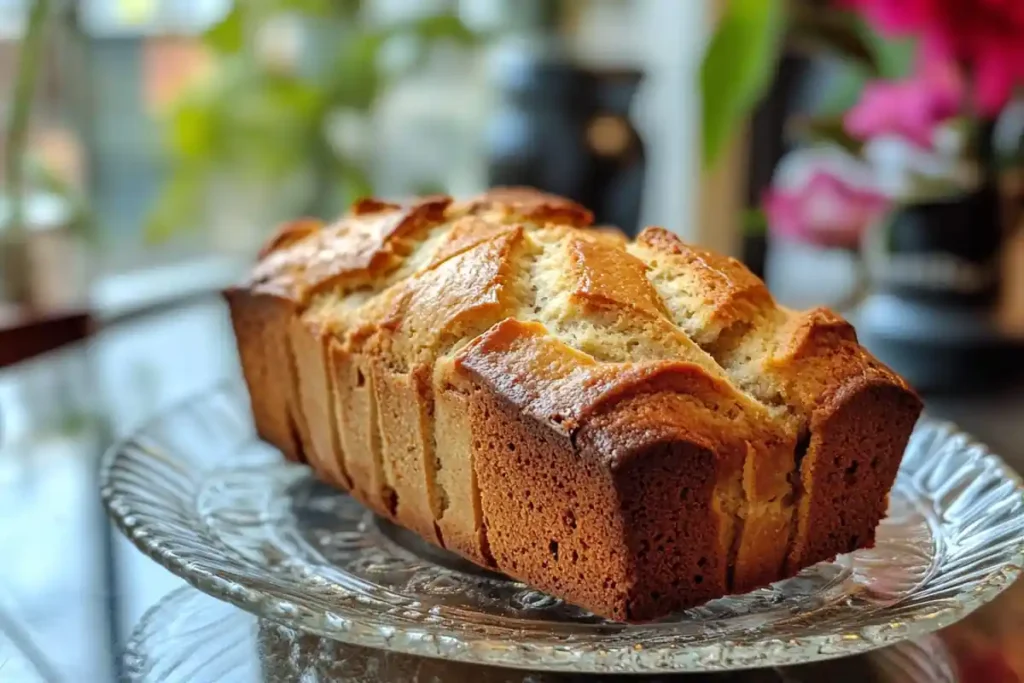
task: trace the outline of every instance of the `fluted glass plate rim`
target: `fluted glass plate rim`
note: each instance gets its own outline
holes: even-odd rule
[[[198,490],[187,491],[181,500],[170,500],[161,489],[167,483],[149,480],[139,470],[140,458],[150,458],[191,486],[194,465],[154,448],[154,435],[178,418],[219,405],[226,419],[213,428],[237,436],[238,444],[252,440],[245,389],[238,381],[228,381],[170,408],[112,446],[104,457],[101,469],[102,498],[115,524],[142,552],[195,587],[258,616],[344,642],[424,656],[509,667],[599,673],[709,671],[785,665],[859,653],[930,633],[952,624],[998,595],[1018,577],[1024,565],[1024,533],[982,557],[970,556],[978,578],[942,586],[941,597],[917,606],[914,593],[890,606],[844,615],[842,605],[829,615],[835,629],[817,633],[809,620],[805,632],[773,636],[770,629],[734,640],[679,644],[672,642],[672,624],[616,625],[590,630],[510,619],[506,627],[455,621],[423,620],[424,614],[387,613],[382,616],[346,605],[311,604],[304,599],[302,581],[269,573],[251,578],[245,574],[262,570],[247,564],[234,574],[209,568],[209,557],[235,568],[240,558],[213,542],[199,553],[181,551],[182,536],[202,532],[191,527],[187,507],[195,504]],[[997,483],[984,491],[1002,511],[1001,524],[1024,529],[1024,483],[999,457],[951,424],[925,416],[914,433],[920,450],[958,466],[958,476]],[[940,482],[934,497],[923,502],[933,507],[942,533],[953,523],[942,517],[948,507],[965,507],[963,491],[945,500]],[[901,477],[926,478],[937,465],[909,448],[907,457]],[[920,588],[923,592],[954,572],[964,572],[947,551],[936,570]],[[282,477],[300,477],[297,465],[278,465]],[[968,521],[976,533],[985,532],[987,519],[976,516]],[[247,467],[223,456],[216,462],[226,469]]]
[[[371,680],[421,681],[414,659],[422,658],[338,643],[327,639],[314,646],[301,633],[292,628],[261,619],[190,586],[183,586],[167,594],[144,614],[129,637],[122,654],[124,683],[150,683],[187,680],[206,681],[307,680],[356,681]],[[881,680],[899,682],[957,683],[956,659],[938,636],[929,635],[862,655],[869,658],[871,672]],[[521,677],[512,675],[511,670],[445,663],[451,667],[432,680],[546,683],[581,681],[575,674],[521,670]],[[775,680],[796,683],[824,680],[824,670],[777,667]],[[638,683],[670,680],[659,675],[628,677]],[[411,658],[398,664],[392,657]],[[622,683],[623,676],[612,679]]]

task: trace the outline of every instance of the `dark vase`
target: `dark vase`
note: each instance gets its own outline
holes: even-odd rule
[[[556,59],[533,59],[525,56],[505,63],[499,74],[502,102],[488,129],[489,179],[490,185],[525,185],[569,197],[594,211],[596,223],[616,226],[634,235],[638,228],[645,167],[644,149],[640,137],[629,117],[630,106],[642,78],[641,72],[630,70],[602,70],[586,68]]]
[[[897,296],[947,306],[990,307],[999,299],[1001,280],[1001,247],[1003,242],[1002,209],[998,189],[992,184],[987,184],[978,190],[963,196],[904,206],[894,212],[887,225],[870,240],[865,254],[872,277],[877,288]]]
[[[1019,361],[1021,342],[1003,330],[994,314],[1000,298],[1002,282],[1002,249],[1004,234],[1000,194],[992,183],[959,198],[909,205],[895,211],[888,223],[867,241],[865,256],[876,292],[864,302],[858,321],[862,339],[870,349],[920,390],[928,392],[960,392],[973,389],[991,391],[1004,381],[1016,381],[1024,368]]]

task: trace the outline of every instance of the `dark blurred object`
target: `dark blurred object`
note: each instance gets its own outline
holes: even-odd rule
[[[996,302],[1000,292],[1001,271],[1000,250],[1004,239],[999,192],[993,184],[986,184],[977,190],[960,197],[944,197],[924,203],[908,204],[894,211],[885,230],[879,232],[866,254],[873,279],[879,290],[909,299],[951,307],[989,308]]]
[[[1018,357],[1024,349],[1024,336],[1014,332],[999,309],[1005,293],[1002,286],[1007,268],[1020,268],[1020,264],[1007,262],[1002,251],[1005,241],[1000,195],[992,183],[962,197],[905,206],[892,215],[890,226],[866,250],[868,264],[879,291],[865,302],[860,321],[863,341],[883,360],[907,378],[917,388],[926,392],[992,390],[1018,380],[1024,371]]]
[[[1024,369],[1019,359],[1024,349],[1024,337],[1015,336],[1004,329],[990,311],[966,306],[951,306],[882,293],[869,296],[858,315],[857,326],[862,342],[885,363],[891,366],[919,390],[928,394],[953,393],[958,395],[974,392],[992,392],[1021,381]]]
[[[83,309],[74,309],[47,311],[38,311],[10,306],[0,308],[0,368],[10,366],[86,339],[91,329],[91,320],[88,312]]]
[[[492,185],[526,185],[569,197],[594,211],[597,223],[615,225],[633,235],[638,231],[641,198],[646,164],[642,142],[629,117],[629,109],[643,76],[636,70],[604,70],[581,67],[557,56],[535,57],[524,52],[509,55],[498,74],[503,101],[491,124],[488,137],[489,157],[488,181]]]
[[[784,54],[780,59],[775,78],[767,94],[754,112],[748,144],[748,173],[746,199],[748,210],[753,211],[760,205],[763,195],[770,186],[776,165],[791,146],[785,135],[786,123],[794,113],[802,110],[805,103],[797,96],[803,83],[809,60],[804,55]],[[744,231],[741,249],[741,259],[747,267],[759,277],[764,278],[769,242],[767,231],[763,226],[754,229],[749,223]]]
[[[1019,226],[1024,215],[1024,99],[1018,98],[1006,107],[992,129],[992,149],[996,159],[999,171],[999,185],[1002,199],[1003,213],[1003,223],[1009,232],[1013,232]]]

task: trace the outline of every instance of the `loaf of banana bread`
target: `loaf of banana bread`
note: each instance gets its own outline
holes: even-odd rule
[[[501,188],[465,202],[434,196],[403,205],[365,199],[331,225],[305,218],[284,225],[265,247],[248,281],[226,292],[258,433],[292,460],[306,463],[324,480],[346,490],[373,511],[482,566],[494,569],[610,619],[641,622],[730,593],[746,592],[848,551],[870,547],[921,403],[906,383],[863,350],[850,324],[826,309],[794,312],[776,304],[762,282],[737,261],[690,246],[662,228],[646,228],[634,242],[614,230],[591,228],[589,211],[565,199],[522,188]]]

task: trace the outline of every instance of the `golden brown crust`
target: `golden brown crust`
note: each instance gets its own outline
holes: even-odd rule
[[[288,343],[288,330],[296,312],[294,302],[275,296],[256,293],[244,288],[230,288],[224,292],[238,346],[239,354],[251,400],[256,429],[261,438],[279,448],[290,461],[305,462],[303,435],[306,431],[301,418],[293,356]]]
[[[660,298],[646,277],[647,268],[643,262],[623,251],[622,246],[611,241],[574,238],[568,242],[571,268],[575,287],[572,295],[584,305],[599,308],[627,308],[649,316],[656,317],[664,315],[664,307]]]
[[[507,218],[545,223],[554,223],[576,227],[586,227],[593,223],[593,216],[590,211],[576,203],[562,197],[546,193],[527,187],[496,187],[459,206],[457,210],[472,214],[496,214]]]
[[[637,246],[646,248],[655,254],[668,255],[671,266],[668,271],[673,277],[683,272],[694,283],[697,295],[696,310],[692,311],[692,325],[684,327],[697,342],[704,343],[715,339],[735,325],[743,329],[753,324],[762,312],[775,310],[775,304],[764,283],[734,258],[723,256],[685,244],[675,235],[661,228],[649,227],[642,231],[637,239]]]
[[[452,227],[426,267],[429,270],[454,257],[475,247],[485,241],[513,233],[521,234],[522,228],[517,224],[506,224],[483,220],[477,216],[471,215],[453,221]]]
[[[303,239],[294,239],[286,227],[282,246],[269,251],[254,270],[248,284],[251,291],[274,294],[303,303],[307,303],[311,294],[341,285],[359,285],[392,266],[401,258],[400,245],[401,239],[423,231],[443,220],[445,209],[450,202],[450,198],[433,198],[405,207],[383,203],[374,203],[371,208],[359,204],[350,216],[314,231],[305,231]]]
[[[429,359],[432,366],[434,353],[443,349],[448,339],[454,341],[462,327],[473,326],[481,319],[497,319],[502,309],[508,307],[507,296],[511,287],[512,255],[522,235],[521,229],[514,228],[498,234],[440,263],[433,263],[424,270],[397,286],[390,308],[379,324],[376,340],[381,353],[398,365]]]
[[[719,301],[726,302],[745,296],[766,305],[771,301],[764,283],[735,258],[721,255],[684,243],[678,236],[662,228],[648,227],[643,230],[637,238],[638,243],[657,248],[669,253],[683,257],[686,263],[698,270],[698,276],[706,280],[712,293],[717,294],[715,304]]]
[[[777,381],[788,404],[806,420],[806,451],[801,454],[800,497],[792,546],[787,564],[789,574],[803,567],[863,547],[873,546],[875,528],[885,515],[887,498],[912,429],[922,409],[922,402],[903,380],[867,353],[857,342],[854,329],[845,321],[824,308],[797,315],[783,329],[784,344],[765,364]]]
[[[613,446],[621,451],[611,471],[625,537],[630,576],[620,619],[643,622],[733,591],[733,569],[728,565],[742,534],[730,510],[722,505],[722,498],[739,475],[746,454],[736,441],[707,438],[699,427],[689,428],[685,423],[701,424],[702,411],[685,395],[665,392],[644,397],[633,396],[591,421],[581,433],[579,444],[582,451],[604,451]]]
[[[316,218],[304,217],[283,223],[271,238],[261,249],[258,255],[259,260],[267,258],[272,252],[279,251],[308,238],[323,228],[323,221]]]
[[[572,437],[586,417],[600,410],[604,404],[620,400],[632,394],[671,391],[685,394],[710,407],[731,397],[735,392],[694,364],[670,361],[630,364],[600,363],[550,336],[542,325],[506,319],[478,337],[456,357],[456,368],[473,379],[489,387],[491,392],[512,404],[525,415],[537,420],[553,431]]]
[[[738,262],[688,245],[667,231],[650,227],[632,244],[614,230],[590,228],[591,214],[571,201],[524,188],[499,188],[464,203],[437,196],[402,205],[365,199],[334,225],[303,219],[283,226],[265,248],[249,282],[226,293],[259,434],[378,512],[444,547],[614,619],[644,620],[733,591],[745,591],[789,575],[810,564],[871,543],[921,402],[906,384],[861,348],[850,325],[824,308],[799,314],[777,306],[763,284]]]

